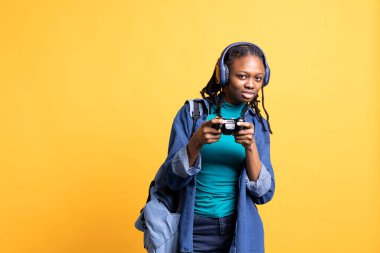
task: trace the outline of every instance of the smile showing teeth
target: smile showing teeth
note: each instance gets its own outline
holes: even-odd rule
[[[242,96],[247,99],[250,99],[254,97],[254,94],[252,93],[242,92]]]

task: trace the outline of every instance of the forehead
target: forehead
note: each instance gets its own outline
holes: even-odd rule
[[[233,59],[231,65],[231,71],[237,72],[238,71],[250,72],[255,73],[260,73],[264,74],[265,70],[263,62],[256,56],[251,55],[247,55],[247,56],[238,57]]]

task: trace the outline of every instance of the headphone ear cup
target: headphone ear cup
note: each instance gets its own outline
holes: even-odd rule
[[[265,73],[266,71],[265,76],[265,81],[264,85],[267,85],[269,83],[270,75],[270,69],[268,65],[267,64],[266,69]]]
[[[224,85],[226,85],[228,83],[229,77],[229,70],[227,65],[225,65],[225,81]]]
[[[219,58],[215,66],[215,73],[216,83],[219,84],[220,84],[222,80],[220,79],[222,79],[221,74],[221,70],[219,66],[220,62],[220,58]]]
[[[221,86],[225,85],[226,81],[225,79],[226,73],[226,65],[222,63],[219,62],[218,66],[219,72],[219,83]]]
[[[216,83],[219,84],[221,83],[221,76],[220,69],[218,63],[217,63],[215,67],[215,71]]]

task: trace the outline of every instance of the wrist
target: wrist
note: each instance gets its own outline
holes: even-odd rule
[[[199,153],[200,149],[202,148],[203,144],[194,138],[191,138],[187,146],[188,152],[191,154]]]
[[[245,151],[250,152],[256,150],[256,146],[254,141],[253,143],[246,146],[245,147]]]

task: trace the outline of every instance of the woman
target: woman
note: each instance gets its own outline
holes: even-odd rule
[[[258,107],[258,93],[260,89],[264,98],[263,87],[268,84],[270,72],[264,53],[256,45],[246,42],[239,42],[230,45],[223,51],[210,80],[201,92],[203,99],[199,100],[203,113],[194,126],[189,101],[180,109],[174,120],[170,137],[168,157],[158,172],[155,179],[155,193],[171,212],[180,212],[178,252],[221,252],[264,253],[264,245],[263,226],[255,204],[264,204],[272,199],[275,187],[274,176],[270,158],[269,132],[272,133],[268,120],[263,118]],[[228,125],[236,128],[232,131],[226,131],[228,119],[239,119],[243,121],[234,120]],[[268,119],[264,105],[262,104]]]

